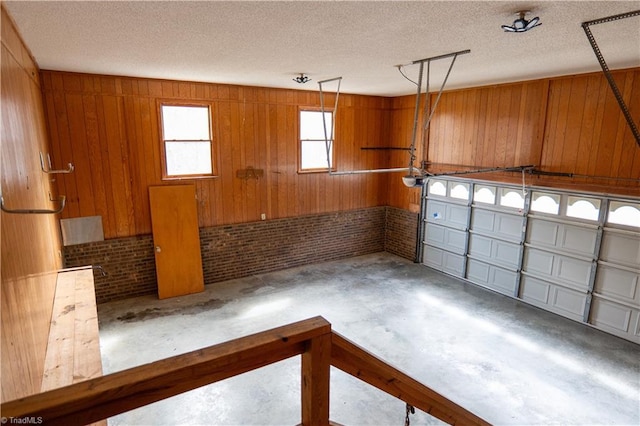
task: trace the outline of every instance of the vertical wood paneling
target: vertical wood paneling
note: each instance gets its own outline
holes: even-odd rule
[[[40,392],[55,287],[56,271],[61,266],[58,224],[56,215],[30,215],[1,213],[0,218],[0,230],[1,324],[1,400],[5,401]],[[39,153],[49,152],[42,98],[36,63],[31,59],[27,46],[23,43],[3,5],[1,9],[0,108],[0,175],[2,195],[7,208],[50,208],[49,193],[55,194],[50,177],[40,170]]]
[[[547,116],[547,130],[543,150],[544,168],[549,170],[607,177],[617,177],[638,179],[640,175],[634,168],[633,164],[640,159],[640,150],[635,143],[617,103],[603,75],[599,74],[592,74],[585,76],[580,76],[551,80],[550,85],[549,110]],[[636,69],[614,72],[617,83],[629,108],[636,121],[640,121],[640,110],[637,99],[640,95],[640,86],[637,82],[640,77],[640,71]],[[585,178],[578,180],[585,188],[610,192],[638,194],[638,182]]]
[[[419,191],[401,187],[400,174],[334,176],[298,173],[297,116],[300,107],[318,107],[318,93],[286,90],[60,73],[43,71],[44,95],[56,164],[67,164],[65,158],[88,158],[92,170],[103,170],[101,179],[91,174],[89,191],[75,175],[58,179],[58,191],[70,194],[69,218],[90,213],[104,215],[106,238],[148,233],[150,229],[148,202],[143,195],[150,184],[161,184],[157,99],[212,101],[219,177],[197,180],[201,226],[256,221],[263,212],[269,219],[387,204],[398,207],[415,209],[419,204]],[[590,74],[445,92],[430,127],[426,156],[422,152],[422,134],[418,135],[416,166],[422,160],[479,167],[534,164],[542,170],[608,176],[637,177],[640,160],[618,107],[602,75]],[[408,159],[407,151],[362,151],[363,146],[410,147],[414,96],[389,99],[344,94],[337,114],[336,164],[339,170],[406,167]],[[617,71],[616,75],[624,97],[638,111],[639,70]],[[534,179],[536,184],[566,185],[580,189],[604,189],[613,182],[543,177]],[[240,180],[235,171],[251,166],[265,170],[262,180]],[[515,174],[477,176],[486,179],[520,180]],[[617,192],[635,192],[633,183],[617,182]],[[84,202],[91,192],[94,200]]]
[[[383,205],[387,196],[378,189],[387,183],[379,176],[329,176],[325,173],[298,173],[298,112],[300,107],[319,107],[317,93],[286,90],[89,75],[42,71],[47,117],[59,157],[71,156],[82,167],[81,178],[69,174],[58,183],[60,189],[72,194],[73,208],[66,213],[66,218],[101,214],[106,238],[150,233],[149,204],[145,195],[149,185],[162,184],[157,106],[160,99],[212,102],[212,116],[217,157],[218,177],[192,180],[196,185],[199,202],[199,226],[258,221],[263,212],[269,219]],[[338,114],[336,150],[337,166],[342,170],[366,169],[384,163],[385,152],[365,152],[360,149],[365,143],[381,147],[388,143],[390,121],[387,117],[390,99],[345,95]],[[252,167],[264,170],[264,178],[243,180],[236,177],[237,170]]]
[[[444,93],[431,123],[427,155],[425,159],[433,163],[447,163],[432,166],[433,172],[458,169],[463,165],[474,167],[504,167],[532,164],[544,171],[571,173],[592,176],[567,178],[545,176],[530,178],[529,182],[533,184],[621,194],[640,195],[640,184],[636,181],[598,178],[603,177],[640,179],[640,152],[604,76],[600,73],[581,75],[453,91]],[[640,68],[613,72],[619,87],[636,123],[640,123]],[[409,145],[414,96],[394,99],[391,128],[395,138]],[[390,189],[388,204],[395,207],[410,209],[417,190],[404,188],[398,176],[388,175],[386,179]],[[495,174],[473,175],[471,177],[517,182],[521,181],[520,174]],[[397,167],[398,155],[392,154],[388,165]]]

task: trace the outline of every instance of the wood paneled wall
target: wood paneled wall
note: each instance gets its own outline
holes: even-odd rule
[[[219,177],[193,180],[197,187],[200,227],[257,221],[262,213],[269,219],[384,205],[386,201],[386,179],[379,175],[330,176],[326,173],[298,173],[298,112],[300,107],[319,107],[317,92],[261,88],[42,71],[43,91],[55,165],[74,164],[77,172],[57,178],[58,191],[67,196],[69,206],[63,217],[102,215],[106,238],[146,234],[151,232],[147,187],[162,184],[161,175],[158,104],[161,100],[211,101],[215,143],[218,153]],[[336,124],[336,165],[339,170],[368,169],[381,167],[385,160],[380,151],[360,150],[364,146],[379,146],[386,143],[390,132],[389,99],[342,94]],[[248,167],[264,170],[264,178],[243,180],[236,177],[236,171]]]
[[[415,95],[400,97],[392,99],[391,115],[392,141],[392,146],[396,148],[407,148],[411,146],[415,111]],[[388,205],[408,210],[415,213],[419,212],[420,206],[420,196],[421,192],[419,188],[406,188],[400,179],[408,173],[402,173],[393,173],[385,176],[389,187],[387,202]],[[423,132],[423,126],[419,125],[416,129],[416,148],[414,166],[420,167],[428,141],[429,134]],[[394,150],[388,152],[386,167],[391,168],[408,167],[410,155],[406,150]],[[425,95],[422,96],[421,105],[425,105]]]
[[[539,170],[589,176],[560,177],[546,176],[526,176],[526,184],[616,194],[640,196],[640,151],[606,80],[602,73],[587,74],[452,91],[443,94],[429,129],[427,156],[420,158],[435,164],[428,169],[433,172],[527,165],[535,165]],[[640,68],[616,71],[613,74],[636,123],[640,123]],[[413,123],[407,110],[413,110],[415,96],[394,99],[393,133],[404,140]],[[388,177],[391,197],[388,205],[407,209],[414,209],[419,190],[404,188],[399,177]],[[520,173],[493,173],[467,176],[473,178],[519,183],[523,180]],[[431,102],[435,101],[435,94],[431,94]]]
[[[602,73],[551,80],[550,86],[547,118],[540,162],[545,170],[597,176],[640,179],[640,148],[636,143],[611,89]],[[640,126],[640,68],[631,70],[614,72],[613,75],[636,124]],[[606,191],[615,192],[620,191],[634,193],[640,196],[640,184],[623,180],[606,181],[591,179],[582,179],[579,184],[606,186]]]
[[[39,392],[43,373],[57,270],[61,267],[59,231],[55,215],[25,215],[7,214],[3,212],[1,216],[1,248],[0,257],[2,326],[1,343],[2,402]],[[2,195],[7,208],[48,209],[58,207],[49,201],[49,193],[53,191],[49,177],[40,170],[39,153],[49,151],[37,67],[3,6],[1,10],[1,100],[0,170]]]

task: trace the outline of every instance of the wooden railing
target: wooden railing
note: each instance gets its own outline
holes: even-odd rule
[[[301,415],[303,425],[329,425],[329,371],[331,365],[366,382],[447,423],[485,425],[489,423],[403,373],[331,330],[331,324],[321,317],[312,318],[166,359],[1,404],[1,416],[10,419],[37,418],[47,425],[75,425],[91,423],[167,398],[298,355],[302,356],[302,369]]]

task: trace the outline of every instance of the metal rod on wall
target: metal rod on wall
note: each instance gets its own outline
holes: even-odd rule
[[[47,154],[48,164],[49,170],[45,169],[44,159],[43,156],[42,152],[40,152],[40,159],[41,169],[44,173],[51,174],[66,174],[70,173],[74,171],[74,167],[72,163],[68,163],[68,168],[66,169],[56,170],[52,170],[51,159],[49,154]]]
[[[54,210],[42,209],[9,209],[5,207],[4,200],[2,196],[0,196],[0,210],[6,213],[13,214],[57,214],[62,212],[65,207],[66,203],[66,196],[60,196],[60,199],[50,201],[58,201],[60,204],[59,208]]]

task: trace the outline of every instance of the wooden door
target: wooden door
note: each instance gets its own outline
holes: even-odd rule
[[[156,267],[158,287],[158,295],[161,299],[200,292],[204,290],[204,285],[198,226],[197,209],[197,203],[194,185],[173,185],[169,186],[149,186],[149,192]]]

